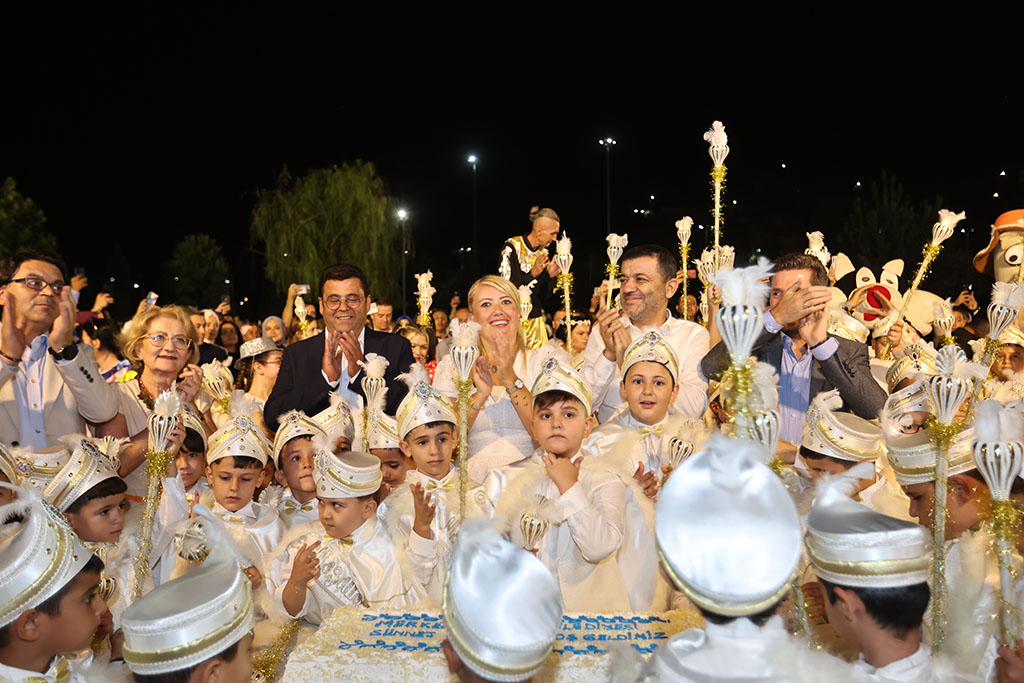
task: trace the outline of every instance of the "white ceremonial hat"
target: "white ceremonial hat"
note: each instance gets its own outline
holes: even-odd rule
[[[9,488],[18,496],[14,501],[0,508],[0,519],[10,520],[15,515],[21,515],[22,522],[11,521],[4,525],[0,543],[0,627],[7,626],[26,611],[36,607],[54,595],[75,578],[92,556],[73,531],[62,513],[41,498],[36,489],[0,484],[5,488]]]
[[[205,425],[202,418],[193,410],[187,406],[183,406],[180,416],[185,428],[194,431],[201,437],[205,451],[208,447],[208,439]]]
[[[817,395],[812,401],[803,425],[801,446],[814,452],[841,460],[855,462],[876,460],[884,451],[881,429],[876,425],[853,414],[830,410],[827,404],[830,392],[824,392]]]
[[[378,413],[370,416],[369,435],[369,447],[371,450],[376,449],[400,449],[397,422],[394,418],[383,413]]]
[[[931,439],[930,429],[923,429],[914,434],[886,435],[885,439],[888,452],[888,459],[898,483],[902,486],[906,486],[934,481],[937,450]],[[949,477],[976,468],[970,450],[974,435],[973,428],[965,428],[957,434],[950,446],[948,472]]]
[[[8,482],[15,485],[19,484],[21,476],[18,470],[17,463],[14,456],[4,443],[0,441],[0,472],[6,477]]]
[[[304,436],[326,438],[326,433],[319,423],[313,419],[308,417],[304,412],[297,410],[292,410],[280,416],[278,422],[279,426],[273,444],[273,457],[276,467],[281,468],[280,455],[285,445],[293,439]]]
[[[254,357],[263,353],[271,351],[279,351],[281,350],[271,338],[266,336],[262,336],[242,343],[239,349],[239,358],[233,363],[236,369],[240,367],[240,364],[243,359]]]
[[[907,347],[902,357],[893,361],[886,373],[887,390],[891,393],[899,382],[907,378],[917,380],[924,376],[930,376],[936,374],[935,357],[919,345],[914,344]]]
[[[593,412],[592,405],[591,390],[580,374],[568,365],[561,363],[556,358],[550,358],[544,364],[534,383],[531,393],[535,400],[540,394],[550,391],[564,391],[580,400],[583,404],[587,415]]]
[[[670,373],[674,382],[678,383],[678,360],[676,354],[665,342],[661,334],[654,330],[645,333],[631,343],[624,353],[622,368],[622,376],[625,377],[630,367],[638,362],[647,361],[658,363],[666,366]]]
[[[691,456],[675,469],[661,490],[655,514],[655,533],[660,561],[675,585],[698,606],[721,616],[745,616],[765,611],[778,603],[789,589],[803,552],[799,517],[791,496],[780,479],[764,462],[763,446],[754,442],[715,435],[705,442],[703,450]]]
[[[74,440],[73,452],[65,449],[48,452],[36,452],[27,481],[41,488],[44,499],[63,513],[91,488],[108,479],[119,478],[117,471],[118,463],[116,455],[112,460],[89,439],[80,437]]]
[[[1024,347],[1024,333],[1015,325],[1011,325],[999,336],[998,340],[1001,345],[1005,345],[1012,344]]]
[[[355,425],[351,410],[346,400],[339,393],[331,393],[330,398],[330,406],[318,413],[313,417],[327,435],[329,441],[333,443],[339,436],[344,436],[350,441],[355,440]]]
[[[494,681],[523,681],[538,673],[549,657],[561,622],[564,608],[559,587],[553,575],[536,556],[504,540],[491,527],[481,523],[466,523],[461,529],[444,586],[441,609],[448,640],[465,666],[484,679]]]
[[[124,633],[123,658],[129,669],[136,674],[157,675],[191,668],[221,653],[242,639],[253,629],[254,620],[251,582],[241,571],[230,537],[223,525],[204,505],[198,504],[195,508],[196,515],[201,517],[209,554],[201,564],[187,574],[159,586],[126,609],[121,618],[121,627]]]
[[[337,499],[356,498],[373,494],[378,491],[382,483],[381,461],[373,455],[356,452],[346,452],[336,456],[327,452],[321,451],[316,454],[314,462],[314,479],[318,496],[329,499]]]
[[[272,453],[273,447],[260,428],[251,418],[241,415],[236,415],[213,434],[209,439],[210,446],[207,455],[208,465],[227,456],[239,456],[255,458],[264,466]]]
[[[407,372],[397,377],[409,386],[409,390],[396,411],[396,417],[398,434],[403,440],[415,427],[440,421],[457,424],[457,417],[451,402],[431,385],[425,368],[420,363],[414,363]]]
[[[809,558],[820,578],[842,586],[872,588],[909,586],[926,582],[930,572],[931,558],[928,532],[917,524],[878,513],[849,497],[842,489],[845,482],[833,480],[817,496],[807,518],[806,546]]]
[[[883,412],[888,412],[897,418],[909,412],[921,412],[932,413],[932,408],[927,395],[925,383],[920,380],[891,394],[887,399]]]
[[[861,343],[866,343],[871,332],[869,328],[861,322],[841,308],[834,308],[829,311],[829,319],[827,331],[832,335]]]

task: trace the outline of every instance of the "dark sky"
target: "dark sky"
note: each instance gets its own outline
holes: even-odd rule
[[[948,208],[967,211],[967,224],[985,235],[997,213],[1024,205],[1024,99],[1019,60],[1008,63],[987,40],[940,49],[929,35],[920,34],[920,46],[863,37],[812,45],[749,34],[717,52],[690,32],[670,40],[640,34],[628,43],[594,33],[584,45],[574,33],[551,31],[562,40],[528,41],[515,34],[482,33],[481,45],[461,45],[459,30],[394,31],[383,18],[358,22],[351,17],[254,15],[242,6],[172,10],[158,16],[5,16],[3,142],[0,148],[0,178],[11,176],[43,209],[71,265],[87,265],[94,281],[114,271],[149,288],[181,235],[206,231],[219,239],[231,263],[236,299],[246,294],[274,313],[282,296],[263,283],[258,258],[249,253],[248,224],[257,189],[271,187],[285,164],[294,173],[360,158],[374,162],[408,211],[419,254],[409,273],[432,267],[441,296],[469,284],[452,250],[471,241],[472,174],[465,156],[479,155],[480,265],[493,272],[501,239],[524,229],[530,203],[552,206],[576,244],[579,283],[602,267],[605,226],[605,153],[596,140],[609,134],[619,141],[612,154],[613,231],[630,233],[630,242],[655,241],[674,246],[674,220],[687,214],[706,224],[711,206],[704,132],[715,118],[725,122],[731,145],[726,210],[726,240],[742,251],[804,247],[806,230],[838,231],[855,191],[885,170],[897,177],[916,200],[942,195]],[[118,282],[119,310],[137,296]]]

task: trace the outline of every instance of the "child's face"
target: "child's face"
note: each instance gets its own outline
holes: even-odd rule
[[[58,614],[52,617],[39,613],[39,618],[43,620],[45,631],[43,638],[51,646],[54,653],[85,649],[89,647],[94,633],[100,625],[102,615],[107,612],[107,606],[98,594],[100,573],[82,571],[72,580],[70,588],[62,595]]]
[[[575,400],[564,400],[541,409],[534,409],[533,426],[534,436],[541,448],[557,457],[572,457],[577,453],[584,438],[589,435],[593,427],[593,418],[584,414],[582,404]]]
[[[400,447],[403,453],[412,458],[417,470],[433,478],[442,478],[449,473],[452,454],[454,446],[453,427],[450,423],[445,422],[437,425],[421,425],[411,430],[400,443]]]
[[[954,475],[949,479],[947,486],[947,517],[945,531],[946,538],[951,539],[956,538],[980,521],[978,509],[978,501],[988,495],[984,486],[973,482],[971,478]],[[909,515],[917,519],[918,523],[929,530],[933,529],[935,494],[935,485],[932,481],[902,487],[909,499]]]
[[[97,542],[114,543],[118,542],[123,528],[125,515],[129,506],[125,492],[88,501],[76,513],[65,513],[66,518],[80,539],[89,542]]]
[[[1013,375],[1021,372],[1024,368],[1024,349],[1016,344],[1007,344],[1000,347],[997,351],[996,358],[992,367],[999,379],[1007,380],[1011,379]]]
[[[306,493],[313,494],[316,488],[313,476],[313,469],[314,451],[311,438],[304,436],[293,439],[283,446],[280,456],[281,468],[274,474],[277,481],[283,485],[287,485],[293,494]]]
[[[207,466],[206,472],[208,480],[217,502],[226,509],[233,512],[241,509],[253,500],[257,484],[263,471],[259,468],[242,468],[234,466],[234,458],[223,458]]]
[[[650,361],[640,361],[631,366],[621,384],[621,393],[629,405],[632,416],[641,423],[649,425],[656,424],[664,420],[669,407],[678,393],[678,388],[668,370],[664,365]]]
[[[220,675],[217,680],[222,680],[231,683],[237,682],[241,683],[250,681],[253,673],[252,654],[252,646],[254,635],[251,631],[239,642],[235,657],[228,662],[222,662],[218,672]]]
[[[375,501],[371,499],[361,500],[357,498],[331,499],[319,497],[319,519],[326,532],[330,537],[338,539],[344,538],[350,535],[375,513],[377,505]]]
[[[383,482],[389,490],[393,490],[405,481],[406,472],[415,467],[412,459],[403,455],[401,449],[372,449],[371,453],[380,459]]]
[[[196,484],[202,477],[206,468],[206,457],[204,452],[198,451],[189,451],[183,445],[179,450],[175,457],[175,463],[181,476],[184,487],[187,490]]]
[[[832,458],[826,457],[822,458],[802,458],[811,475],[812,482],[816,484],[825,476],[831,476],[844,473],[857,463],[852,462],[844,463]],[[852,495],[856,495],[865,488],[873,483],[873,479],[867,480],[858,480],[857,488]]]

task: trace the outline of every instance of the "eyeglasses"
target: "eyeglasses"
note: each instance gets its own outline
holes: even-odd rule
[[[10,280],[11,283],[19,283],[35,291],[42,291],[47,287],[51,288],[55,295],[59,296],[66,285],[63,281],[58,281],[51,283],[39,277],[29,276],[30,277],[19,278]]]
[[[145,336],[145,338],[149,340],[152,345],[157,348],[162,348],[169,340],[177,350],[182,350],[187,349],[192,345],[192,340],[185,336],[168,337],[168,335],[160,333]]]
[[[351,294],[344,297],[334,295],[323,300],[327,309],[333,311],[338,309],[342,302],[349,308],[354,308],[365,302],[365,296]]]

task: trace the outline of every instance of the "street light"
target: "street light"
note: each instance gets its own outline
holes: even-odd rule
[[[612,137],[607,137],[598,141],[606,150],[606,216],[607,234],[611,234],[611,207],[610,184],[610,154],[612,147],[618,143]]]
[[[402,313],[406,313],[407,297],[407,284],[406,277],[408,249],[407,226],[408,212],[404,209],[397,210],[397,216],[400,222],[401,228],[402,258]]]
[[[472,240],[473,258],[474,270],[476,263],[477,242],[478,226],[478,222],[477,218],[478,214],[477,208],[478,204],[477,199],[477,173],[478,157],[474,154],[468,155],[467,162],[472,165],[473,177],[473,207]]]

